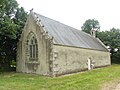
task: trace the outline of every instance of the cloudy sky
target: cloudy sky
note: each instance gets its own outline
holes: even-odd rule
[[[90,19],[95,19],[99,21],[101,28],[101,30],[108,30],[113,27],[118,28],[120,28],[120,0],[17,0],[17,1],[20,5],[20,6],[24,7],[27,12],[32,8],[34,9],[34,12],[38,13],[45,16],[61,22],[68,25],[78,29],[81,29],[81,27],[85,21],[85,20]]]

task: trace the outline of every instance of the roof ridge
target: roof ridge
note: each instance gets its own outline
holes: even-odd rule
[[[48,19],[53,20],[56,22],[68,27],[73,28],[75,30],[80,31],[80,32],[90,36],[90,37],[94,38],[94,37],[87,33],[75,28],[68,25],[56,20],[50,18],[43,15],[39,14],[35,12],[33,13],[36,14],[37,14]]]
[[[34,12],[34,14],[37,14],[43,17],[47,18],[51,20],[55,20],[54,21],[66,26],[70,27],[76,30],[81,31],[81,30],[75,28],[63,23],[59,21],[53,19],[40,14]],[[84,33],[85,33],[85,32],[84,31]]]

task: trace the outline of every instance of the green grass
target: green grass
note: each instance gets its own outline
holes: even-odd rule
[[[15,73],[0,73],[0,90],[99,90],[101,87],[103,83],[113,80],[119,79],[120,75],[120,65],[112,65],[110,66],[98,69],[95,69],[91,71],[87,71],[77,74],[66,76],[58,77],[54,78],[43,76],[27,74]]]

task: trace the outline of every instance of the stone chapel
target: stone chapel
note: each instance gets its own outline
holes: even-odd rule
[[[108,50],[104,44],[97,38],[86,33],[66,25],[54,20],[41,15],[33,12],[31,11],[28,17],[22,33],[18,43],[17,52],[17,72],[27,73],[31,73],[43,75],[52,76],[57,76],[65,74],[77,72],[90,69],[100,67],[107,66],[111,64],[110,58],[110,54]],[[92,64],[92,68],[91,67]]]

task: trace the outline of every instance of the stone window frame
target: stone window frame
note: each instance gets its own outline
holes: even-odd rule
[[[28,50],[29,48],[29,60],[32,61],[37,61],[38,59],[38,46],[37,39],[33,36],[29,41]]]
[[[26,51],[27,61],[38,61],[38,42],[36,37],[34,33],[32,32],[30,32],[27,37],[26,44]],[[31,49],[30,50],[30,48],[31,48]]]

